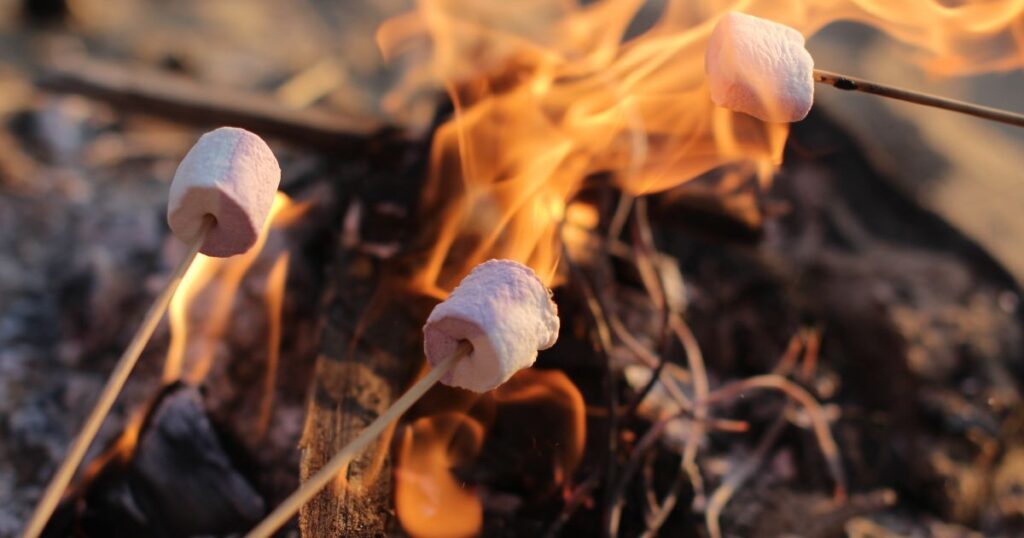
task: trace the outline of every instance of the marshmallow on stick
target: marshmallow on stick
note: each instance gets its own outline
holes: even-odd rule
[[[180,163],[172,182],[168,207],[168,222],[175,235],[184,242],[189,243],[196,239],[205,216],[212,216],[215,221],[200,248],[200,252],[209,256],[226,257],[244,253],[255,243],[271,208],[280,180],[280,170],[277,160],[265,142],[255,134],[239,128],[223,127],[203,135]]]
[[[332,481],[348,464],[352,457],[364,449],[438,382],[484,392],[499,386],[516,372],[533,364],[538,351],[553,346],[557,338],[559,325],[556,305],[552,302],[550,293],[531,268],[510,260],[491,260],[476,267],[452,293],[448,299],[435,307],[424,326],[425,352],[433,368],[356,437],[286,499],[246,536],[250,538],[265,538],[270,536],[294,515],[307,502]]]
[[[178,265],[146,314],[142,323],[116,365],[86,421],[40,500],[22,535],[26,538],[35,538],[40,535],[105,418],[198,252],[223,257],[245,252],[254,244],[267,216],[280,180],[280,169],[272,152],[258,136],[240,129],[221,128],[203,136],[184,158],[172,182],[168,212],[168,220],[175,235],[190,246],[188,253]]]
[[[538,351],[551,347],[557,339],[559,324],[556,306],[551,299],[550,293],[532,269],[511,260],[491,260],[476,267],[444,301],[435,307],[424,326],[424,352],[433,366],[455,350],[461,341],[467,341],[473,346],[473,351],[442,379],[443,383],[477,392],[485,392],[505,383],[516,371],[533,365]]]
[[[794,122],[805,118],[813,103],[815,82],[848,91],[856,91],[974,116],[1024,128],[1024,114],[1007,111],[891,86],[814,68],[813,59],[805,48],[804,37],[794,29],[772,21],[732,11],[724,15],[713,30],[706,50],[705,64],[712,100],[719,106],[748,114],[767,122]]]
[[[721,18],[712,32],[705,57],[705,70],[708,76],[712,100],[719,106],[748,114],[767,122],[794,122],[805,118],[813,104],[814,90],[814,61],[806,49],[804,37],[793,28],[768,20],[732,11]]]

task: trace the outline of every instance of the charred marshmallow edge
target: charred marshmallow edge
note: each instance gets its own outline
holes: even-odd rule
[[[172,181],[168,206],[168,222],[174,234],[186,244],[196,240],[208,214],[215,220],[200,248],[200,253],[215,257],[226,257],[244,253],[255,244],[273,203],[280,181],[281,174],[278,162],[268,145],[258,136],[241,128],[223,127],[203,135],[181,162]]]
[[[424,328],[424,351],[429,362],[434,366],[456,352],[460,342],[468,341],[473,348],[440,382],[478,392],[485,392],[500,386],[519,370],[530,367],[535,361],[539,350],[550,348],[557,340],[559,325],[557,307],[551,298],[551,293],[531,268],[510,260],[491,260],[474,268],[444,302],[437,305],[431,313]]]
[[[711,33],[704,63],[712,99],[716,105],[753,116],[766,122],[782,123],[799,121],[806,117],[813,103],[814,94],[813,59],[806,49],[804,37],[793,28],[768,20],[736,12],[723,15]]]

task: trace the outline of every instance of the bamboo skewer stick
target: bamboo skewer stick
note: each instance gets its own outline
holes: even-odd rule
[[[914,103],[926,106],[948,110],[1020,127],[1024,127],[1024,115],[1008,111],[978,105],[971,103],[885,85],[862,79],[818,69],[814,69],[813,74],[815,82],[832,86],[840,90],[857,91]]]
[[[364,449],[385,430],[388,426],[402,415],[455,366],[457,362],[471,351],[470,345],[465,341],[448,357],[439,363],[411,387],[382,414],[371,423],[353,440],[339,451],[315,474],[304,483],[252,530],[247,534],[245,538],[265,538],[270,536],[298,512],[300,508],[318,493],[344,469],[353,457]]]
[[[87,450],[128,378],[142,352],[166,311],[170,302],[188,270],[191,266],[214,221],[208,215],[204,220],[199,236],[192,242],[186,255],[180,262],[146,314],[141,325],[118,361],[96,403],[57,471],[48,485],[23,533],[23,538],[37,538],[43,531],[65,490],[72,479]]]

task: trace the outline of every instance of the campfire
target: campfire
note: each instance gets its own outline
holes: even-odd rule
[[[946,213],[897,185],[900,172],[877,165],[878,150],[835,117],[862,114],[864,98],[889,112],[874,129],[945,122],[1019,148],[1022,107],[948,91],[947,79],[999,85],[981,74],[1024,68],[1024,5],[1007,0],[952,3],[936,0],[755,2],[471,2],[423,0],[412,9],[267,2],[234,7],[133,5],[118,15],[96,2],[25,2],[14,39],[55,41],[10,75],[6,150],[0,152],[0,203],[11,208],[15,244],[62,236],[42,262],[18,259],[13,268],[45,266],[61,296],[45,333],[32,334],[17,315],[43,300],[26,298],[0,321],[23,345],[0,349],[0,367],[13,373],[5,394],[3,485],[12,508],[0,512],[0,534],[27,536],[384,536],[798,536],[1011,535],[1024,531],[1021,357],[1024,346],[1016,264],[994,242],[960,230],[970,211]],[[893,48],[936,81],[910,88],[881,76]],[[883,47],[862,70],[844,60],[865,27]],[[922,161],[888,147],[910,169],[940,153],[911,135]],[[66,213],[63,224],[32,233],[28,224]],[[188,47],[179,25],[213,31]],[[913,106],[926,120],[891,120]],[[328,43],[318,34],[342,13]],[[83,45],[52,52],[63,38]]]

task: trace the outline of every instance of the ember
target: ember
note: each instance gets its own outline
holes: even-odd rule
[[[0,247],[14,254],[0,263],[0,536],[199,535],[406,536],[651,536],[1020,535],[1023,320],[1020,304],[1024,262],[1014,245],[1024,226],[1015,207],[1022,135],[994,124],[1020,125],[1024,3],[1016,0],[825,0],[717,2],[616,0],[590,2],[419,0],[412,11],[386,2],[105,2],[21,2],[24,17],[0,24],[13,52],[0,70]],[[864,92],[970,114],[971,118],[863,96]],[[141,330],[130,334],[155,295]]]

